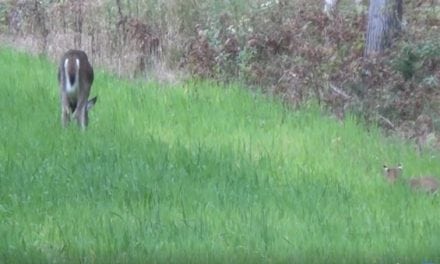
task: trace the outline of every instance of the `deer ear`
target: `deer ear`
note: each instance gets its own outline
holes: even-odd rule
[[[91,99],[87,102],[87,108],[86,106],[87,110],[88,110],[92,109],[95,104],[96,104],[97,100],[97,96]]]

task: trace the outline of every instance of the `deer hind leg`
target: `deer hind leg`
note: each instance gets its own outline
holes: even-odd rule
[[[77,120],[78,124],[81,128],[81,129],[85,130],[88,125],[88,113],[86,108],[85,106],[79,109],[78,108],[77,115]]]
[[[62,108],[61,118],[62,126],[65,127],[66,127],[70,120],[70,116],[69,113],[68,113],[63,109]]]
[[[73,115],[77,122],[78,126],[80,126],[83,130],[87,127],[88,123],[88,121],[87,110],[85,106],[81,107],[78,106],[76,110]]]
[[[61,99],[61,122],[63,127],[66,127],[67,125],[70,121],[71,115],[71,111],[70,109],[68,100],[66,96],[62,94]]]
[[[78,101],[76,109],[74,115],[76,119],[78,124],[83,130],[87,127],[88,123],[88,115],[87,106],[88,102],[87,97],[83,97]]]
[[[89,115],[87,111],[87,109],[88,108],[84,107],[81,112],[81,115],[79,117],[79,123],[81,127],[83,130],[86,129],[86,128],[89,124]]]

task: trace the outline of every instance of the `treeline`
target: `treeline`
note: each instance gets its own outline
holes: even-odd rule
[[[359,1],[343,2],[329,15],[324,9],[324,2],[300,0],[293,1],[279,0],[256,1],[252,0],[228,1],[203,0],[141,1],[108,0],[94,1],[75,0],[67,1],[26,1],[14,0],[0,3],[1,32],[15,43],[27,43],[29,49],[57,58],[67,48],[78,48],[86,50],[94,64],[123,76],[172,81],[182,79],[182,73],[195,78],[209,78],[225,82],[239,80],[250,86],[283,98],[289,105],[296,106],[312,98],[317,100],[338,118],[343,119],[347,112],[355,113],[366,120],[380,125],[405,137],[414,139],[420,147],[437,147],[440,143],[435,131],[440,129],[440,42],[440,7],[431,1],[403,1],[402,26],[400,34],[396,36],[391,47],[379,56],[364,57],[368,10],[368,4]]]

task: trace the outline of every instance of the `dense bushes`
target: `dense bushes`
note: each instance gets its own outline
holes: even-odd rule
[[[366,25],[365,16],[348,3],[342,5],[339,12],[330,18],[322,12],[322,3],[299,0],[295,1],[253,1],[249,0],[231,1],[174,0],[163,3],[157,0],[143,1],[69,1],[65,2],[43,1],[11,1],[0,6],[3,24],[2,28],[15,36],[32,36],[40,41],[39,50],[55,57],[73,42],[90,53],[94,63],[122,75],[171,79],[178,72],[187,72],[199,78],[210,78],[222,81],[240,80],[250,86],[281,97],[290,104],[296,106],[311,98],[317,99],[321,104],[331,110],[338,118],[342,118],[347,110],[358,114],[367,120],[396,131],[407,137],[416,138],[416,120],[421,116],[428,116],[434,127],[440,127],[439,83],[440,61],[438,7],[424,3],[407,1],[404,15],[405,25],[403,34],[390,51],[380,57],[367,59],[363,58],[364,36]]]

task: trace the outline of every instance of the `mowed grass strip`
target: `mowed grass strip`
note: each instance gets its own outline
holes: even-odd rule
[[[294,111],[286,108],[278,101],[233,85],[223,87],[207,82],[193,82],[172,86],[163,86],[156,83],[142,84],[121,80],[95,69],[96,77],[91,93],[99,97],[96,107],[91,111],[89,129],[82,133],[74,122],[66,129],[61,129],[59,97],[55,65],[42,58],[33,57],[7,49],[0,49],[0,263],[40,262],[48,263],[225,262],[302,262],[313,263],[394,262],[405,263],[440,262],[440,197],[411,192],[404,184],[389,186],[382,177],[382,164],[404,163],[404,177],[421,174],[440,174],[439,153],[418,156],[412,147],[398,140],[386,139],[374,128],[368,128],[349,116],[343,124],[328,117],[313,104]]]

